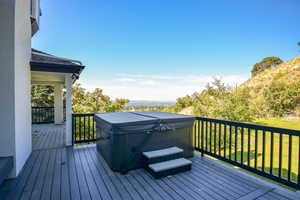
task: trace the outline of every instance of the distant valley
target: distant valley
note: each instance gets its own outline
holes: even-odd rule
[[[129,102],[124,106],[171,106],[175,105],[176,102],[174,101],[157,101],[141,100],[129,100]]]

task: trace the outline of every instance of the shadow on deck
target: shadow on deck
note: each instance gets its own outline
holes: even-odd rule
[[[113,172],[97,152],[95,145],[84,146],[80,147],[64,147],[63,142],[64,126],[49,126],[41,125],[39,129],[40,136],[33,142],[34,150],[18,178],[6,181],[0,188],[0,199],[56,199],[54,200],[82,199],[86,200],[93,199],[101,199],[105,200],[114,199],[151,199],[155,200],[160,199],[199,199],[214,200],[257,199],[261,200],[272,199],[297,199],[295,194],[288,196],[269,184],[264,184],[253,179],[248,176],[241,174],[235,170],[224,167],[218,161],[214,161],[208,158],[203,158],[198,155],[191,159],[193,163],[193,167],[191,171],[158,180],[154,179],[143,169],[134,170],[125,175]]]

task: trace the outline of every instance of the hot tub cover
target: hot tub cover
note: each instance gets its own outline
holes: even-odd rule
[[[97,130],[97,149],[101,154],[111,169],[115,171],[126,172],[131,169],[143,167],[145,162],[141,153],[143,152],[153,151],[176,146],[182,149],[184,157],[193,157],[192,133],[195,117],[191,116],[159,112],[119,112],[117,113],[108,113],[96,114],[95,118]]]
[[[106,113],[96,114],[96,117],[101,120],[99,125],[108,133],[115,134],[142,133],[149,133],[157,131],[167,131],[188,126],[194,123],[195,117],[186,115],[169,113],[161,112],[149,111],[144,112],[122,112]]]

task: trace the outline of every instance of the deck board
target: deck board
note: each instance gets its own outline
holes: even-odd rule
[[[206,180],[211,183],[213,182],[217,182],[218,187],[222,187],[224,189],[222,190],[227,190],[231,192],[234,196],[244,194],[248,192],[256,189],[257,188],[250,187],[242,182],[243,181],[237,181],[233,178],[229,176],[224,176],[224,172],[223,172],[219,169],[212,169],[209,167],[199,162],[195,161],[193,162],[197,164],[195,165],[194,166],[195,176]],[[218,176],[217,180],[212,178],[216,176]]]
[[[73,153],[71,154],[74,160],[74,161],[76,172],[78,179],[80,193],[81,199],[91,200],[91,197],[87,182],[86,183],[86,178],[84,174],[84,170],[82,168],[81,163],[78,157],[78,155],[79,154],[71,152]]]
[[[92,165],[95,171],[96,176],[100,178],[96,178],[99,180],[101,179],[101,182],[98,187],[101,188],[103,188],[104,191],[102,192],[104,197],[104,199],[114,199],[118,200],[122,198],[121,197],[118,191],[113,184],[111,180],[108,176],[104,171],[101,166],[98,165],[94,163],[94,160],[90,154],[89,151],[85,150],[85,153],[87,160],[88,163],[92,163]]]
[[[74,151],[70,151],[66,150],[67,152],[66,157],[67,155],[67,167],[69,172],[68,177],[70,185],[70,195],[72,200],[76,200],[80,199],[81,193],[80,191],[78,177],[76,171],[73,152]]]
[[[90,154],[94,161],[94,164],[99,167],[100,168],[98,168],[101,173],[106,174],[110,179],[112,183],[115,187],[116,189],[119,193],[121,197],[121,199],[132,199],[132,198],[127,189],[121,183],[116,174],[117,173],[113,173],[107,166],[108,165],[104,165],[103,160],[101,160],[100,161],[99,156],[98,157],[95,153],[95,151],[89,151]]]
[[[141,170],[136,170],[137,175],[139,175],[149,186],[150,187],[154,190],[154,194],[160,195],[159,196],[163,199],[167,199],[165,200],[171,199],[175,199],[171,197],[173,196],[171,195],[160,187],[159,186],[154,180],[153,182],[153,179],[147,177],[146,173],[145,175],[145,170],[139,169]]]
[[[70,200],[71,197],[70,192],[70,188],[69,171],[67,159],[66,149],[61,149],[61,183],[61,190],[60,194],[61,196],[60,198],[64,200]]]
[[[98,171],[95,166],[96,165],[87,165],[88,163],[92,163],[90,159],[86,153],[85,151],[82,151],[80,155],[83,162],[84,164],[85,162],[85,167],[89,168],[90,174],[94,180],[93,180],[95,183],[98,190],[100,194],[102,199],[108,200],[112,199],[108,191],[108,189],[103,181],[102,177],[99,175]]]
[[[36,181],[38,177],[41,166],[41,164],[45,158],[45,156],[43,156],[40,154],[37,159],[32,170],[32,172],[27,182],[27,183],[24,188],[24,191],[22,195],[21,200],[26,200],[30,199],[31,193],[34,187]]]
[[[54,171],[52,183],[51,194],[51,200],[61,199],[60,198],[61,194],[61,170],[61,161],[62,163],[61,154],[61,149],[57,149],[55,162],[54,165]]]
[[[19,180],[15,181],[16,180],[13,180],[14,184],[10,186],[10,187],[14,189],[12,192],[12,190],[8,191],[9,195],[12,195],[10,199],[19,199],[21,196],[23,192],[26,185],[27,181],[30,176],[34,165],[39,155],[39,152],[35,152],[33,153],[32,153],[23,170],[19,177]]]
[[[6,200],[17,199],[30,200],[28,199],[77,200],[92,200],[96,199],[109,200],[133,199],[150,200],[175,200],[180,199],[191,200],[195,199],[212,200],[230,200],[249,199],[268,200],[272,199],[277,200],[290,200],[295,199],[283,196],[272,190],[260,190],[265,186],[256,182],[248,177],[238,176],[220,165],[210,163],[206,159],[202,159],[198,155],[190,159],[193,164],[191,171],[160,179],[154,179],[146,170],[142,169],[133,170],[124,175],[112,171],[101,156],[98,153],[95,145],[91,145],[80,147],[64,147],[63,142],[64,126],[49,126],[42,125],[34,127],[35,134],[40,134],[33,138],[33,152],[26,163],[24,168],[17,179],[7,180],[0,188],[0,199]]]
[[[64,136],[65,126],[63,125],[58,125],[50,124],[52,125],[46,124],[43,124],[39,125],[33,125],[32,128],[32,133],[33,131],[32,138],[33,150],[47,149],[54,148],[63,148],[64,146]]]

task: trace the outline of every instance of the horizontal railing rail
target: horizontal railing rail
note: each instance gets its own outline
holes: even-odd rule
[[[300,131],[296,130],[272,127],[247,123],[235,122],[231,121],[214,119],[201,117],[197,117],[194,129],[194,144],[195,150],[199,151],[202,155],[206,154],[221,160],[237,166],[265,177],[294,188],[300,189]]]
[[[85,144],[94,143],[96,140],[96,130],[95,115],[93,114],[72,114],[72,144]]]
[[[52,123],[54,123],[54,107],[32,107],[32,124]]]

